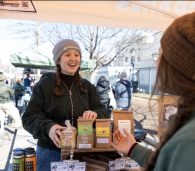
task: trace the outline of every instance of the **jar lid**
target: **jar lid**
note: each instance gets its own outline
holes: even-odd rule
[[[15,148],[13,151],[13,152],[17,151],[21,151],[24,152],[26,151],[22,148]]]
[[[25,151],[25,155],[32,155],[33,154],[34,156],[36,152],[35,152],[34,148],[30,147],[28,148],[26,148]]]
[[[17,157],[24,157],[24,151],[20,150],[15,150],[17,151],[13,151],[13,156],[15,157],[19,156]]]

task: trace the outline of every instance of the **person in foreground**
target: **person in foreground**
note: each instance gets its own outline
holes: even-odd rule
[[[61,135],[61,131],[65,129],[65,120],[70,120],[71,124],[75,127],[77,127],[77,120],[80,116],[86,119],[106,118],[105,108],[100,102],[95,86],[85,79],[81,78],[79,72],[81,61],[81,51],[80,47],[76,41],[69,39],[63,39],[56,43],[53,49],[53,58],[56,65],[57,69],[56,73],[48,73],[42,76],[38,83],[34,87],[32,96],[28,104],[27,108],[22,117],[22,120],[24,129],[31,133],[35,139],[38,139],[36,152],[37,158],[37,171],[50,171],[50,162],[55,161],[60,161],[60,151],[59,147],[60,143],[59,136]]]
[[[157,65],[158,69],[156,82],[155,86],[155,90],[161,90],[162,97],[166,93],[178,96],[179,98],[177,103],[178,108],[177,113],[174,118],[175,120],[170,125],[170,127],[164,136],[155,152],[152,151],[136,143],[134,137],[126,131],[124,129],[124,135],[119,131],[114,132],[113,135],[115,140],[112,144],[119,152],[129,156],[131,158],[136,161],[145,168],[145,171],[181,171],[194,170],[195,166],[195,120],[195,12],[187,14],[176,19],[167,29],[164,33],[161,39],[161,48],[160,57]]]

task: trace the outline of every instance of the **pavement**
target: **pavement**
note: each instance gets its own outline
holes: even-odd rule
[[[147,136],[145,140],[147,141],[141,143],[144,145],[154,149],[156,143],[158,143],[157,128],[158,124],[158,115],[157,110],[158,112],[157,98],[154,97],[149,104],[149,95],[136,93],[134,94],[133,94],[131,106],[134,116],[136,128],[142,129],[147,131]],[[0,133],[0,171],[11,171],[12,169],[12,153],[13,149],[18,148],[36,147],[36,140],[34,140],[31,134],[30,134],[22,128],[18,129],[14,129],[9,125],[5,125],[5,129],[3,133]],[[149,106],[150,103],[150,108]]]

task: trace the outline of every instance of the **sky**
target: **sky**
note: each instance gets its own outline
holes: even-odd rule
[[[9,55],[16,52],[21,51],[27,48],[29,45],[28,41],[23,41],[20,39],[16,39],[13,34],[14,25],[16,21],[14,20],[10,20],[0,19],[0,53],[0,58],[2,63],[5,64],[9,64]]]
[[[57,40],[58,36],[60,35],[62,37],[70,36],[68,28],[66,27],[64,23],[59,23],[59,30],[55,30],[55,31],[59,31],[59,35],[54,34],[53,33],[53,38],[50,31],[58,26],[52,27],[53,26],[51,25],[55,23],[50,23],[44,22],[44,24],[39,24],[40,28],[37,27],[37,21],[23,20],[4,19],[0,19],[0,47],[1,45],[0,52],[0,60],[1,64],[6,65],[10,65],[10,56],[11,54],[21,52],[25,54],[29,54],[29,52],[32,52],[32,48],[37,46],[36,45],[36,38],[35,34],[36,28],[38,31],[38,38],[41,42],[39,42],[40,48],[39,48],[41,53],[49,57],[52,57],[52,51],[53,45],[48,43],[48,40],[52,39],[53,40]],[[86,53],[85,49],[79,41],[78,43],[80,44],[82,51],[82,58],[83,60],[88,59],[89,54],[87,53]],[[114,45],[112,44],[110,39],[104,40],[104,41],[106,49],[111,49]],[[117,41],[120,37],[121,35],[115,36],[113,41]],[[115,49],[113,47],[113,53],[115,53]],[[110,51],[108,55],[112,56],[111,53]]]
[[[35,44],[35,37],[36,21],[19,20],[7,19],[0,19],[0,47],[1,45],[0,52],[0,59],[2,64],[7,64],[7,66],[10,62],[10,55],[14,53],[23,52],[31,50],[32,52],[32,44]],[[42,53],[48,55],[48,56],[52,56],[52,46],[46,41],[47,43],[42,44],[43,48],[41,49]],[[40,28],[39,32],[40,39],[49,39],[44,28]],[[88,56],[85,51],[81,43],[80,45],[82,49],[82,55],[83,59]],[[53,24],[51,23],[46,23],[47,22],[44,23],[48,30],[49,30],[50,24]],[[65,26],[62,26],[63,31],[65,30]],[[66,35],[61,36],[65,38]],[[108,42],[107,47],[109,44]]]
[[[2,64],[9,64],[10,62],[10,54],[28,51],[32,49],[32,44],[35,44],[35,40],[34,31],[33,29],[35,29],[35,21],[15,20],[0,19],[0,59]],[[50,49],[51,49],[51,45],[47,47],[44,45],[45,48],[43,49],[47,49],[42,53],[51,55],[51,51],[47,50]]]

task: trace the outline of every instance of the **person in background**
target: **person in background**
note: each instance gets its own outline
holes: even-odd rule
[[[127,73],[125,72],[121,72],[120,76],[120,80],[116,82],[114,93],[116,94],[114,94],[116,102],[116,105],[117,109],[121,110],[128,111],[131,103],[131,82],[127,80]]]
[[[15,105],[18,109],[18,101],[21,100],[21,99],[25,92],[25,88],[21,83],[21,79],[17,79],[14,87],[14,93],[15,101]]]
[[[174,121],[169,124],[169,128],[160,143],[158,148],[154,152],[136,143],[134,136],[130,134],[125,130],[125,135],[118,130],[113,134],[115,141],[112,145],[121,153],[127,155],[132,159],[136,161],[145,168],[145,171],[183,171],[194,170],[195,166],[195,132],[194,134],[195,126],[195,11],[177,18],[173,22],[165,31],[161,39],[161,45],[160,56],[157,62],[157,77],[153,94],[160,91],[162,96],[168,93],[171,95],[178,96],[179,100],[177,102],[177,112],[174,118]]]
[[[22,125],[21,118],[19,112],[19,111],[15,106],[11,99],[14,95],[13,89],[5,83],[6,79],[7,79],[5,75],[1,72],[0,73],[0,106],[1,114],[3,113],[8,116],[11,116],[14,120],[11,126],[17,128],[21,127]]]
[[[29,92],[31,94],[32,93],[31,88],[31,84],[32,80],[29,73],[27,73],[26,78],[24,78],[23,82],[24,80],[24,86],[27,92]]]
[[[25,112],[22,117],[23,126],[25,130],[32,134],[35,139],[38,139],[36,151],[37,159],[37,171],[50,171],[50,162],[55,161],[60,161],[61,155],[59,145],[60,147],[60,139],[61,131],[65,130],[65,120],[70,120],[71,126],[77,127],[77,120],[79,117],[83,117],[83,119],[90,119],[94,120],[97,118],[106,118],[106,112],[104,106],[100,102],[100,100],[96,90],[96,87],[87,80],[80,77],[79,73],[81,61],[81,50],[79,44],[73,40],[69,39],[63,39],[56,43],[53,49],[53,59],[56,65],[57,69],[55,73],[48,73],[44,74],[34,87],[32,95]]]
[[[114,104],[115,100],[114,100],[112,92],[112,90],[111,90],[109,81],[104,77],[106,76],[100,76],[97,82],[96,88],[98,93],[100,97],[100,102],[105,106],[107,113],[107,115],[110,119],[111,115],[111,112],[113,108],[115,108],[116,105]],[[113,99],[114,101],[113,103]]]

